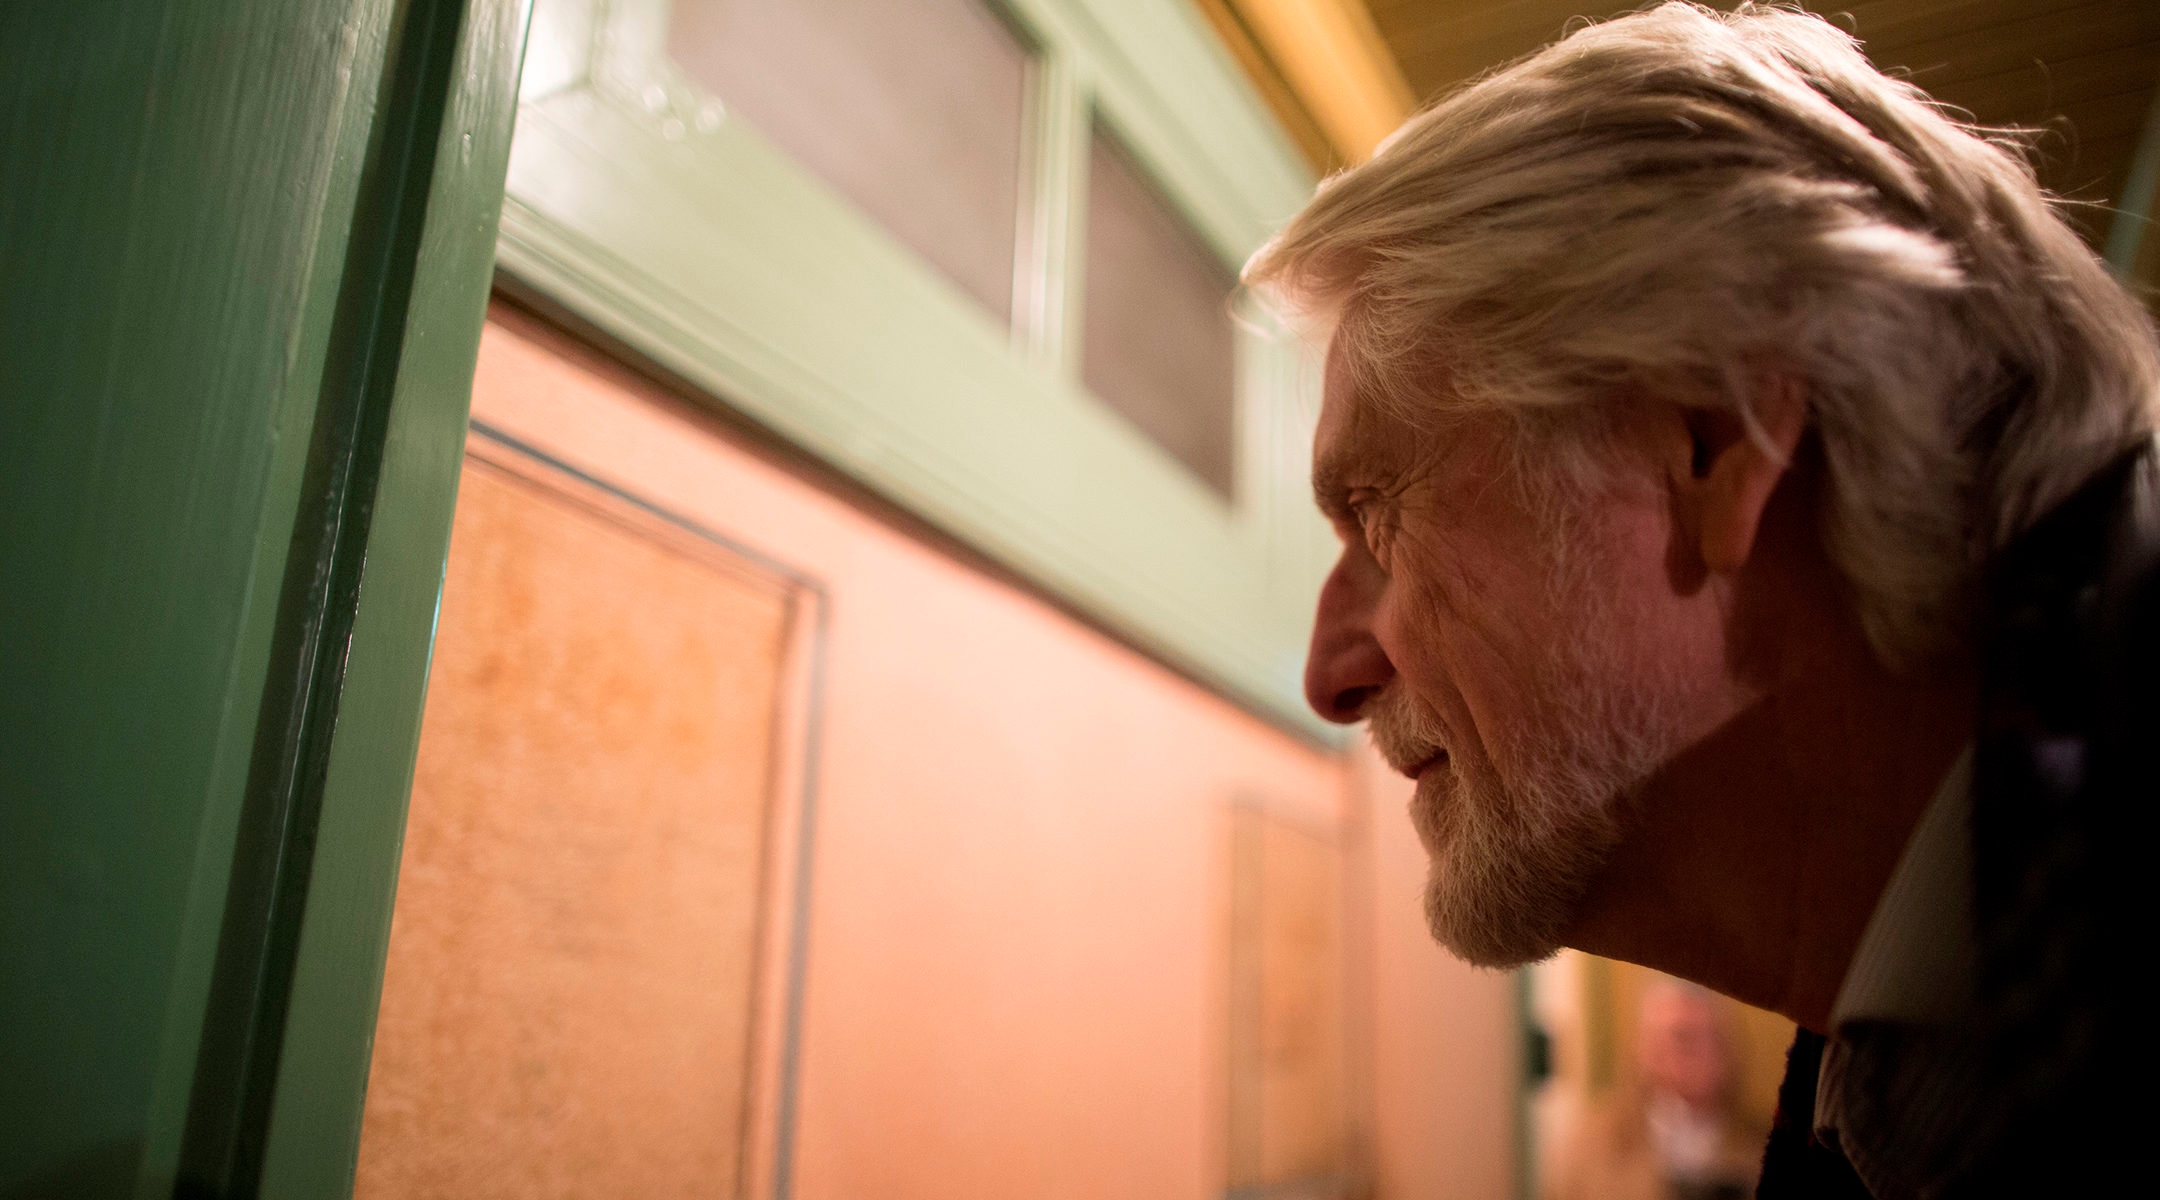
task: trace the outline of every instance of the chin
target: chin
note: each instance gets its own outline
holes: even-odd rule
[[[1563,786],[1555,779],[1531,788],[1507,788],[1494,779],[1466,778],[1450,767],[1424,772],[1410,806],[1413,822],[1431,860],[1423,905],[1434,938],[1458,957],[1481,968],[1510,969],[1543,960],[1559,950],[1595,875],[1606,864],[1619,840],[1614,791]]]
[[[1428,879],[1424,901],[1427,925],[1436,942],[1460,959],[1476,967],[1505,971],[1546,960],[1565,947],[1561,934],[1573,914],[1573,905],[1515,905],[1494,902],[1490,893],[1455,887],[1446,869],[1436,862]]]

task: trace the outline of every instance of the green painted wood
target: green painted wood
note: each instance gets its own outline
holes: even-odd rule
[[[0,1194],[93,1196],[170,1192],[180,1150],[243,794],[247,785],[283,577],[328,342],[390,4],[379,0],[87,0],[81,3],[10,6],[0,60],[0,480],[0,1056]]]
[[[1325,738],[1299,693],[1304,640],[1328,534],[1309,510],[1304,477],[1314,375],[1296,347],[1255,327],[1240,343],[1240,497],[1229,505],[1080,386],[1074,377],[1088,114],[1100,114],[1232,269],[1309,196],[1312,179],[1199,17],[1182,0],[1009,0],[1007,13],[1043,54],[1031,142],[1041,155],[1030,175],[1036,244],[1023,248],[1018,330],[1004,327],[690,82],[665,56],[666,0],[540,0],[510,173],[499,256],[512,275],[654,362],[1019,571],[1143,646],[1289,727]]]
[[[185,1191],[241,1197],[258,1192],[274,1081],[280,1068],[300,929],[310,891],[327,754],[339,717],[362,565],[366,560],[388,416],[391,409],[444,102],[451,85],[462,0],[418,0],[393,9],[330,337],[272,647],[273,672],[265,689],[220,938],[179,1169]]]
[[[365,1088],[434,629],[463,454],[471,387],[490,286],[528,0],[443,0],[443,9],[467,9],[428,99],[439,109],[431,175],[420,184],[425,211],[396,353],[395,383],[382,432],[378,475],[335,729],[324,766],[317,839],[268,1126],[260,1196],[341,1198],[351,1192]]]
[[[11,11],[0,57],[0,473],[0,1063],[0,1197],[254,1194],[273,1083],[317,1060],[279,1052],[336,1035],[364,1042],[373,1024],[372,992],[330,1012],[285,1002],[319,960],[296,952],[310,871],[395,870],[396,842],[350,835],[338,804],[315,838],[325,780],[362,779],[372,810],[401,813],[431,622],[475,343],[486,287],[514,86],[518,7],[484,3],[467,39],[412,91],[427,32],[457,37],[464,0],[102,0]],[[340,753],[348,741],[390,726],[407,730],[405,750]],[[446,98],[464,123],[445,154],[432,154]],[[339,716],[349,668],[366,702]],[[281,1167],[320,1151],[287,1137]],[[380,681],[389,660],[404,664],[402,693]],[[315,951],[344,964],[365,942]],[[357,1082],[342,1095],[350,1126],[358,1122]],[[376,505],[376,480],[401,490]],[[404,337],[408,306],[424,326]]]

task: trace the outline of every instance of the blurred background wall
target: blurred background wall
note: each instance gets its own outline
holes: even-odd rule
[[[900,1197],[1299,1194],[1507,1197],[1515,1179],[1518,1024],[1513,979],[1454,964],[1428,940],[1417,912],[1425,859],[1401,814],[1408,788],[1363,751],[1346,756],[1277,730],[1044,601],[986,564],[807,465],[757,446],[676,395],[502,302],[483,340],[468,464],[446,588],[362,1140],[360,1196],[641,1194],[708,1195],[721,1183],[768,1195],[782,1149],[791,1195]],[[787,940],[806,942],[800,991],[789,995]],[[816,839],[807,878],[795,875],[798,836]],[[709,886],[731,870],[750,887]]]
[[[1431,945],[1416,904],[1426,862],[1402,814],[1408,788],[1365,748],[1293,716],[1296,625],[1318,573],[1306,517],[1235,531],[1300,489],[1311,365],[1271,359],[1229,321],[1235,263],[1322,173],[1365,157],[1418,103],[1562,32],[1579,4],[1324,0],[1176,0],[1101,36],[1129,65],[1088,67],[1092,36],[1057,24],[1098,4],[540,4],[506,224],[505,276],[484,339],[361,1142],[362,1196],[1237,1196],[1516,1197],[1540,1187],[1588,1113],[1641,1087],[1637,1034],[1651,973],[1570,953],[1523,979],[1467,969]],[[1986,121],[2040,126],[2042,178],[2069,196],[2127,202],[2076,209],[2083,230],[2128,273],[2152,254],[2144,239],[2160,9],[2118,0],[1879,0],[1842,16],[1878,57]],[[999,540],[995,522],[1034,503],[1029,482],[985,486],[987,517],[934,499],[970,462],[911,476],[869,426],[816,424],[814,402],[757,354],[840,382],[868,412],[905,412],[914,385],[971,389],[961,424],[1016,452],[997,420],[1076,397],[1079,442],[1108,419],[1115,450],[1029,468],[1073,474],[1057,502],[1168,525],[1158,501],[1274,547],[1182,597],[1232,630],[1249,591],[1279,588],[1283,622],[1224,637],[1273,647],[1272,676],[1180,629],[1139,578],[1096,592],[1065,570],[1146,573],[1117,541]],[[1790,1023],[1719,999],[1742,1124],[1766,1124]],[[1124,85],[1170,88],[1182,59],[1143,60],[1149,30],[1214,64],[1235,119],[1193,118],[1200,97],[1120,99]],[[644,149],[615,158],[582,83],[613,72]],[[1043,394],[958,363],[967,343],[1047,371]],[[640,319],[591,282],[626,260],[657,299]],[[833,316],[774,325],[751,352],[726,339],[796,300]],[[807,273],[788,292],[730,290],[792,262]],[[1219,553],[1200,536],[1158,532],[1180,564]],[[610,66],[639,37],[657,59]],[[773,186],[740,210],[730,186]]]

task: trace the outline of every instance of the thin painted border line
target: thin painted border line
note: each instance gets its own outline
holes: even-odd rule
[[[798,799],[797,844],[781,1050],[776,1101],[773,1200],[790,1200],[792,1181],[792,1156],[796,1133],[796,1113],[812,892],[813,851],[821,760],[830,605],[829,591],[822,580],[736,539],[720,533],[583,470],[485,421],[471,420],[469,432],[559,472],[743,558],[798,587],[812,598],[812,616],[803,721],[803,767]]]
[[[558,471],[713,544],[750,560],[759,567],[817,595],[822,606],[828,591],[822,580],[755,547],[689,519],[565,461],[510,433],[479,419],[470,421],[470,431]]]
[[[829,604],[827,594],[820,588],[808,588],[814,604],[807,694],[805,700],[803,764],[793,902],[798,916],[791,931],[786,1004],[776,1121],[772,1200],[790,1200],[798,1089],[798,1069],[803,1032],[803,1000],[806,988],[809,922],[812,895],[813,843],[816,827],[816,805],[822,749],[825,670],[827,661]]]

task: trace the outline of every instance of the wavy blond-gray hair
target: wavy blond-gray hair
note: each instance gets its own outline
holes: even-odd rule
[[[1632,390],[1742,411],[1769,371],[1802,381],[1828,475],[1820,521],[1827,553],[1853,586],[1859,618],[1881,658],[1908,666],[1961,645],[1981,562],[2108,461],[2153,432],[2160,367],[2151,320],[2062,219],[2036,182],[2017,136],[1963,124],[1911,85],[1876,72],[1851,36],[1805,13],[1750,5],[1728,15],[1677,1],[1591,26],[1446,96],[1408,121],[1367,163],[1339,174],[1246,266],[1245,281],[1294,309],[1329,317],[1362,390],[1421,413],[1501,408],[1533,428],[1591,429],[1600,402]]]

